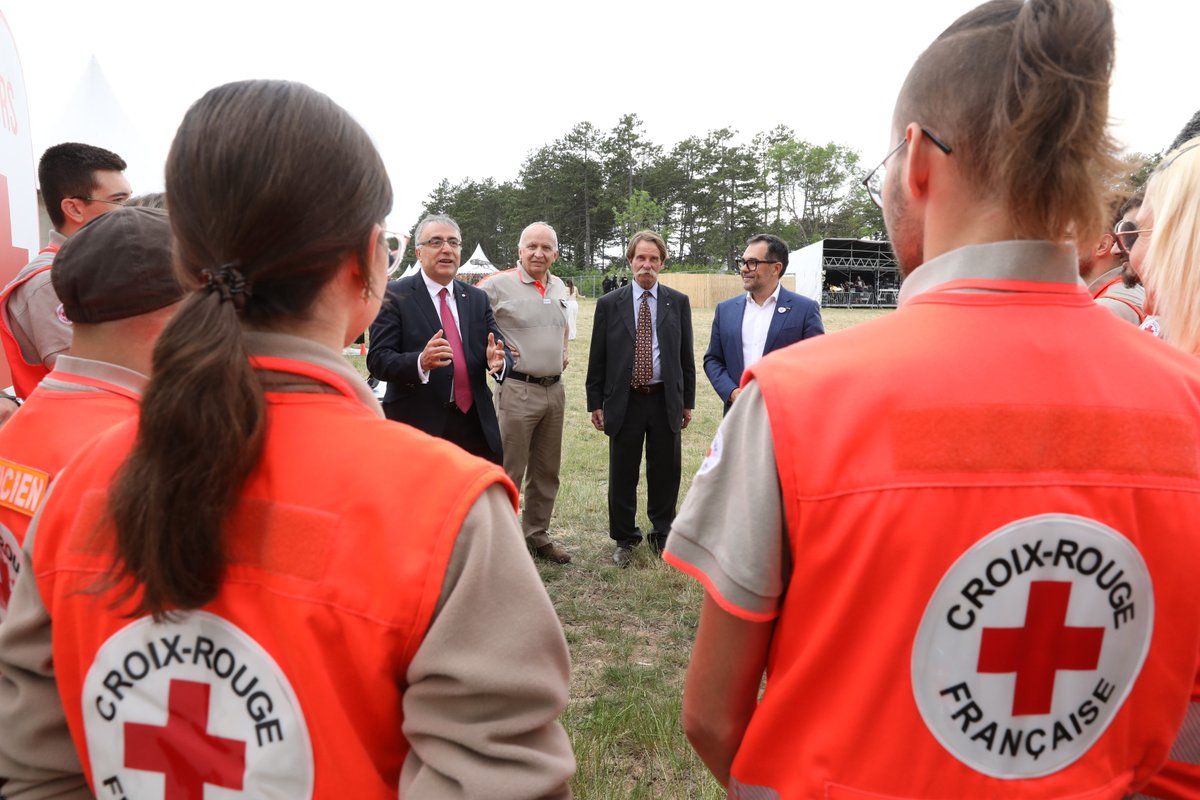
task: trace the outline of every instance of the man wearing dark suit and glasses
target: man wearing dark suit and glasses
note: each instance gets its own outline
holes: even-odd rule
[[[709,347],[704,357],[704,368],[710,382],[724,403],[726,414],[741,391],[739,387],[744,370],[768,353],[807,338],[824,334],[819,305],[815,301],[784,288],[779,282],[788,264],[789,252],[785,242],[772,234],[757,234],[749,239],[742,258],[737,260],[746,293],[719,303],[715,310]]]
[[[416,274],[389,283],[382,308],[371,327],[367,365],[372,375],[388,383],[382,406],[387,417],[453,442],[472,454],[502,463],[502,446],[496,414],[486,374],[503,375],[508,359],[485,292],[455,279],[460,262],[462,245],[460,229],[453,219],[438,214],[425,217],[416,227],[416,256],[422,268]]]
[[[609,436],[609,474],[608,495],[610,535],[618,544],[612,560],[625,567],[643,536],[635,525],[636,497],[643,443],[645,447],[651,546],[661,553],[676,512],[681,472],[681,430],[689,424],[695,403],[695,368],[690,304],[687,295],[659,284],[658,275],[665,265],[666,245],[661,236],[651,231],[641,231],[632,237],[626,252],[634,282],[603,296],[596,304],[586,382],[587,403],[594,427]]]

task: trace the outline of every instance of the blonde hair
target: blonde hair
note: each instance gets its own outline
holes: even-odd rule
[[[1155,311],[1165,320],[1166,341],[1194,355],[1200,355],[1200,284],[1197,280],[1197,270],[1200,266],[1200,136],[1186,142],[1167,156],[1148,184],[1145,201],[1153,211],[1153,229],[1145,258],[1144,281],[1154,300]]]

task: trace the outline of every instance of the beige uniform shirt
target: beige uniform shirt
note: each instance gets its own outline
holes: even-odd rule
[[[32,364],[41,363],[52,369],[59,353],[66,351],[71,345],[72,331],[70,323],[61,316],[61,303],[52,286],[51,273],[47,269],[13,290],[7,299],[3,312],[27,362]],[[52,262],[55,254],[49,252],[40,254],[17,273],[14,282],[35,270]],[[60,247],[68,240],[56,231],[50,231],[49,243]]]
[[[480,282],[479,287],[485,291],[491,304],[496,322],[504,337],[505,343],[520,354],[514,361],[513,369],[531,376],[548,377],[562,374],[568,340],[567,306],[569,297],[563,280],[548,273],[544,297],[522,266],[516,268],[493,275]]]
[[[1144,319],[1137,312],[1144,311],[1146,294],[1144,286],[1139,284],[1132,287],[1126,286],[1122,280],[1117,280],[1123,273],[1123,267],[1117,267],[1096,278],[1088,284],[1088,290],[1095,298],[1096,303],[1108,309],[1121,318],[1135,325],[1140,325]],[[1095,296],[1095,292],[1111,283],[1100,296]]]
[[[491,486],[476,499],[456,539],[435,614],[405,676],[404,732],[412,747],[401,771],[400,796],[407,799],[506,798],[570,798],[567,782],[576,769],[570,743],[558,719],[568,700],[569,654],[559,620],[527,552],[509,497],[500,486]],[[10,800],[91,799],[55,687],[51,650],[51,621],[33,580],[18,580],[0,636],[0,774],[10,778],[3,791]],[[382,413],[362,378],[342,358],[313,343],[280,334],[247,334],[250,352],[310,360],[343,374],[359,392],[359,399]],[[36,517],[26,537],[21,575],[32,575],[30,556],[38,522]],[[272,390],[306,391],[301,385],[272,385]]]

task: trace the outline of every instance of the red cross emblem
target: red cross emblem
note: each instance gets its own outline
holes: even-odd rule
[[[210,684],[174,679],[170,681],[168,722],[164,727],[135,723],[125,723],[125,767],[163,773],[165,777],[165,800],[203,800],[205,784],[242,791],[245,771],[245,742],[208,735],[207,731]]]
[[[1013,716],[1049,714],[1051,710],[1056,672],[1062,670],[1092,670],[1097,668],[1105,631],[1102,627],[1068,627],[1064,625],[1072,586],[1070,582],[1048,581],[1033,581],[1030,586],[1024,628],[984,628],[977,668],[979,673],[1017,673],[1012,710]]]

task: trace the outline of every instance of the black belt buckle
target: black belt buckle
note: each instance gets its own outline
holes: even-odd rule
[[[647,384],[640,386],[631,386],[631,391],[632,391],[638,394],[649,395],[660,393],[664,390],[664,383],[658,383]]]
[[[559,375],[538,377],[525,374],[515,370],[509,372],[509,377],[526,382],[537,384],[543,386],[552,386],[560,380],[561,376]]]

